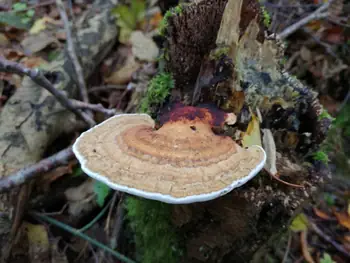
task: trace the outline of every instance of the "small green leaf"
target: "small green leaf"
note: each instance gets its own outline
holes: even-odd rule
[[[72,173],[72,177],[76,177],[82,175],[83,173],[83,171],[80,166],[79,166],[75,168]]]
[[[318,151],[313,154],[313,159],[319,161],[323,162],[326,165],[328,165],[329,161],[328,155],[324,152],[322,151]]]
[[[323,198],[327,205],[330,206],[330,207],[335,205],[335,198],[332,194],[328,193],[324,193],[324,194]]]
[[[336,262],[332,260],[331,256],[327,253],[324,253],[322,259],[321,257],[320,263],[336,263]]]
[[[10,12],[0,12],[0,24],[4,24],[20,29],[29,29],[29,25],[27,23],[23,23],[22,20],[23,17]]]
[[[14,3],[16,4],[12,5],[12,9],[15,11],[21,11],[27,8],[27,4],[26,3],[22,3],[20,2],[18,3]]]
[[[31,9],[27,11],[26,14],[28,17],[33,17],[35,13],[36,12],[32,9]]]
[[[293,220],[290,226],[290,229],[295,232],[298,232],[307,230],[308,220],[305,214],[301,213],[302,214],[297,215]]]
[[[31,18],[27,17],[23,17],[21,20],[22,23],[24,24],[28,24],[30,22]]]
[[[131,9],[134,16],[137,22],[141,21],[144,17],[146,6],[146,5],[145,1],[141,0],[132,0],[131,3]]]
[[[97,197],[96,201],[99,206],[102,207],[104,203],[105,199],[108,195],[111,189],[105,184],[99,181],[95,181],[94,186],[94,191]]]

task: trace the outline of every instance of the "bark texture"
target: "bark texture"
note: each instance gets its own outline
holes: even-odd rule
[[[172,101],[180,100],[186,104],[212,103],[224,110],[238,114],[238,121],[235,128],[225,130],[224,134],[233,136],[238,129],[245,131],[254,111],[258,108],[262,117],[261,128],[270,129],[274,137],[277,151],[277,169],[283,180],[296,184],[304,185],[304,188],[293,188],[271,179],[267,173],[262,172],[250,182],[226,195],[213,201],[188,205],[173,206],[172,221],[177,227],[184,245],[184,252],[183,262],[248,262],[258,248],[276,232],[282,231],[295,211],[317,191],[328,172],[326,168],[322,173],[311,164],[310,154],[317,149],[324,139],[330,125],[330,119],[320,117],[323,110],[315,93],[303,85],[300,81],[286,73],[280,63],[282,51],[281,45],[275,39],[269,39],[265,33],[261,11],[257,0],[207,0],[187,7],[183,7],[182,11],[174,14],[168,18],[166,54],[167,68],[174,76],[175,82]]]
[[[0,113],[0,177],[6,176],[26,166],[37,162],[42,158],[45,151],[52,141],[74,126],[76,122],[75,116],[62,107],[51,94],[31,81],[28,77],[24,77],[21,88],[10,98]],[[98,0],[76,25],[79,47],[77,52],[83,66],[85,78],[89,76],[95,69],[112,47],[115,42],[117,34],[117,28],[113,16],[109,13],[111,9],[118,1],[112,0]],[[44,69],[54,75],[53,82],[56,88],[64,91],[70,97],[76,96],[77,89],[73,65],[65,51],[53,62]],[[13,213],[18,190],[14,189],[9,192],[0,195],[0,210],[9,220],[13,220]],[[8,232],[9,228],[4,224],[0,224],[0,234]]]

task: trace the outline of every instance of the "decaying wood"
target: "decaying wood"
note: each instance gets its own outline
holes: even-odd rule
[[[76,120],[74,115],[70,112],[64,109],[56,99],[51,94],[35,83],[28,77],[24,77],[21,87],[8,101],[0,113],[0,177],[6,176],[24,167],[37,162],[42,158],[45,151],[49,144],[59,136],[68,131],[73,129],[76,125]],[[118,2],[114,0],[97,0],[94,5],[78,25],[77,35],[80,44],[81,64],[83,65],[85,77],[88,77],[109,51],[115,42],[117,34],[117,29],[113,17],[109,13],[110,9]],[[75,97],[77,93],[76,81],[73,78],[74,67],[67,54],[61,54],[58,59],[48,65],[44,70],[55,73],[56,79],[52,81],[57,89],[61,90],[69,97]],[[0,211],[5,213],[12,220],[15,215],[12,214],[16,200],[18,190],[14,189],[9,194],[0,194]],[[0,244],[0,247],[5,248],[4,244]],[[5,237],[3,240],[9,241]]]
[[[197,204],[174,206],[172,220],[182,234],[186,252],[182,262],[249,262],[255,251],[275,233],[282,230],[296,210],[316,192],[327,172],[304,166],[305,157],[316,149],[326,136],[331,120],[327,118],[319,118],[322,108],[315,93],[284,71],[279,61],[283,50],[277,40],[268,38],[265,33],[260,8],[255,0],[204,0],[197,4],[183,8],[181,14],[171,16],[168,21],[166,50],[168,55],[166,68],[173,74],[175,81],[174,94],[179,94],[182,102],[190,104],[193,96],[200,97],[197,103],[213,103],[224,110],[238,113],[237,127],[246,127],[250,109],[256,111],[257,107],[263,118],[262,128],[270,130],[276,143],[276,168],[282,180],[294,185],[305,185],[298,188],[279,183],[264,172],[243,186],[222,197],[212,201]],[[216,82],[205,81],[206,85],[201,88],[192,88],[200,83],[198,74],[205,72],[205,79],[216,78],[222,65],[228,65],[222,61],[232,61],[232,71],[228,70],[229,78],[213,86],[207,84]],[[201,70],[203,63],[212,66],[212,70]],[[197,25],[206,20],[204,28]],[[224,56],[215,57],[221,51]],[[195,94],[199,89],[201,96]]]

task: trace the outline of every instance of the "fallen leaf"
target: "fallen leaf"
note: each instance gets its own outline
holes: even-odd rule
[[[349,229],[350,231],[350,217],[349,215],[345,213],[341,213],[334,211],[334,213],[340,225],[341,225]]]
[[[313,210],[315,214],[319,217],[323,219],[327,220],[331,219],[329,218],[331,217],[324,212],[314,207]]]
[[[3,47],[8,45],[10,42],[6,35],[2,33],[0,33],[0,46],[4,46]]]
[[[40,263],[49,262],[50,250],[49,240],[48,235],[46,228],[42,225],[27,223],[29,222],[24,222],[24,228],[28,238],[29,248],[29,252],[30,262],[36,262]]]
[[[244,147],[248,147],[254,145],[262,145],[261,141],[260,128],[259,120],[255,114],[253,112],[251,120],[248,125],[246,132],[243,133],[242,144]]]
[[[28,35],[27,37],[22,40],[21,44],[24,49],[32,54],[42,50],[48,46],[52,44],[57,44],[55,45],[59,46],[59,44],[58,40],[49,33],[44,31],[43,31],[38,34],[32,35]]]
[[[139,31],[135,31],[131,34],[130,39],[130,41],[132,45],[132,52],[135,57],[142,61],[146,61],[151,62],[155,61],[159,53],[159,50],[157,46],[151,38],[146,36],[143,32]]]
[[[127,59],[125,63],[121,68],[114,72],[107,78],[105,79],[105,83],[119,85],[123,84],[127,84],[131,79],[132,75],[136,70],[140,68],[140,64],[136,61],[134,56],[130,55]]]
[[[41,66],[42,65],[47,64],[47,61],[40,57],[26,57],[22,59],[21,59],[20,63],[24,65],[25,67],[30,68],[37,68]]]
[[[309,251],[307,240],[307,231],[305,230],[300,233],[300,241],[301,245],[302,253],[305,259],[308,263],[315,263],[315,262],[312,257]]]
[[[97,197],[96,198],[97,204],[101,207],[103,206],[105,199],[108,195],[111,189],[110,187],[105,184],[101,182],[96,180],[94,184],[94,191]]]
[[[40,19],[39,19],[35,21],[29,32],[31,34],[36,34],[40,32],[45,29],[46,29],[46,21],[45,17]]]
[[[92,209],[94,207],[96,207],[95,195],[94,190],[94,182],[95,181],[90,178],[88,178],[84,183],[76,187],[68,188],[64,193],[69,205],[68,207],[68,211],[70,215],[77,216],[83,212],[84,211],[88,211]]]
[[[263,133],[263,147],[266,153],[267,159],[264,167],[270,174],[275,175],[277,174],[276,161],[276,147],[272,132],[271,131],[270,129],[262,129]]]
[[[308,226],[308,220],[305,214],[301,213],[294,218],[290,226],[290,229],[294,232],[298,232],[307,230]]]

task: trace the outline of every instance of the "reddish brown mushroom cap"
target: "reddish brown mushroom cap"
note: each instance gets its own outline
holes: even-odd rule
[[[74,152],[82,165],[82,169],[90,176],[107,184],[112,188],[149,199],[153,199],[169,203],[189,203],[210,200],[222,195],[243,184],[257,174],[262,168],[266,159],[265,151],[258,145],[244,150],[229,137],[215,135],[211,129],[214,124],[222,125],[229,116],[225,114],[223,119],[219,122],[210,110],[205,109],[198,115],[189,118],[187,114],[177,115],[179,112],[174,111],[160,129],[156,130],[154,122],[151,117],[145,114],[124,114],[113,117],[84,133],[78,138],[73,147]],[[197,111],[191,107],[190,112]]]

